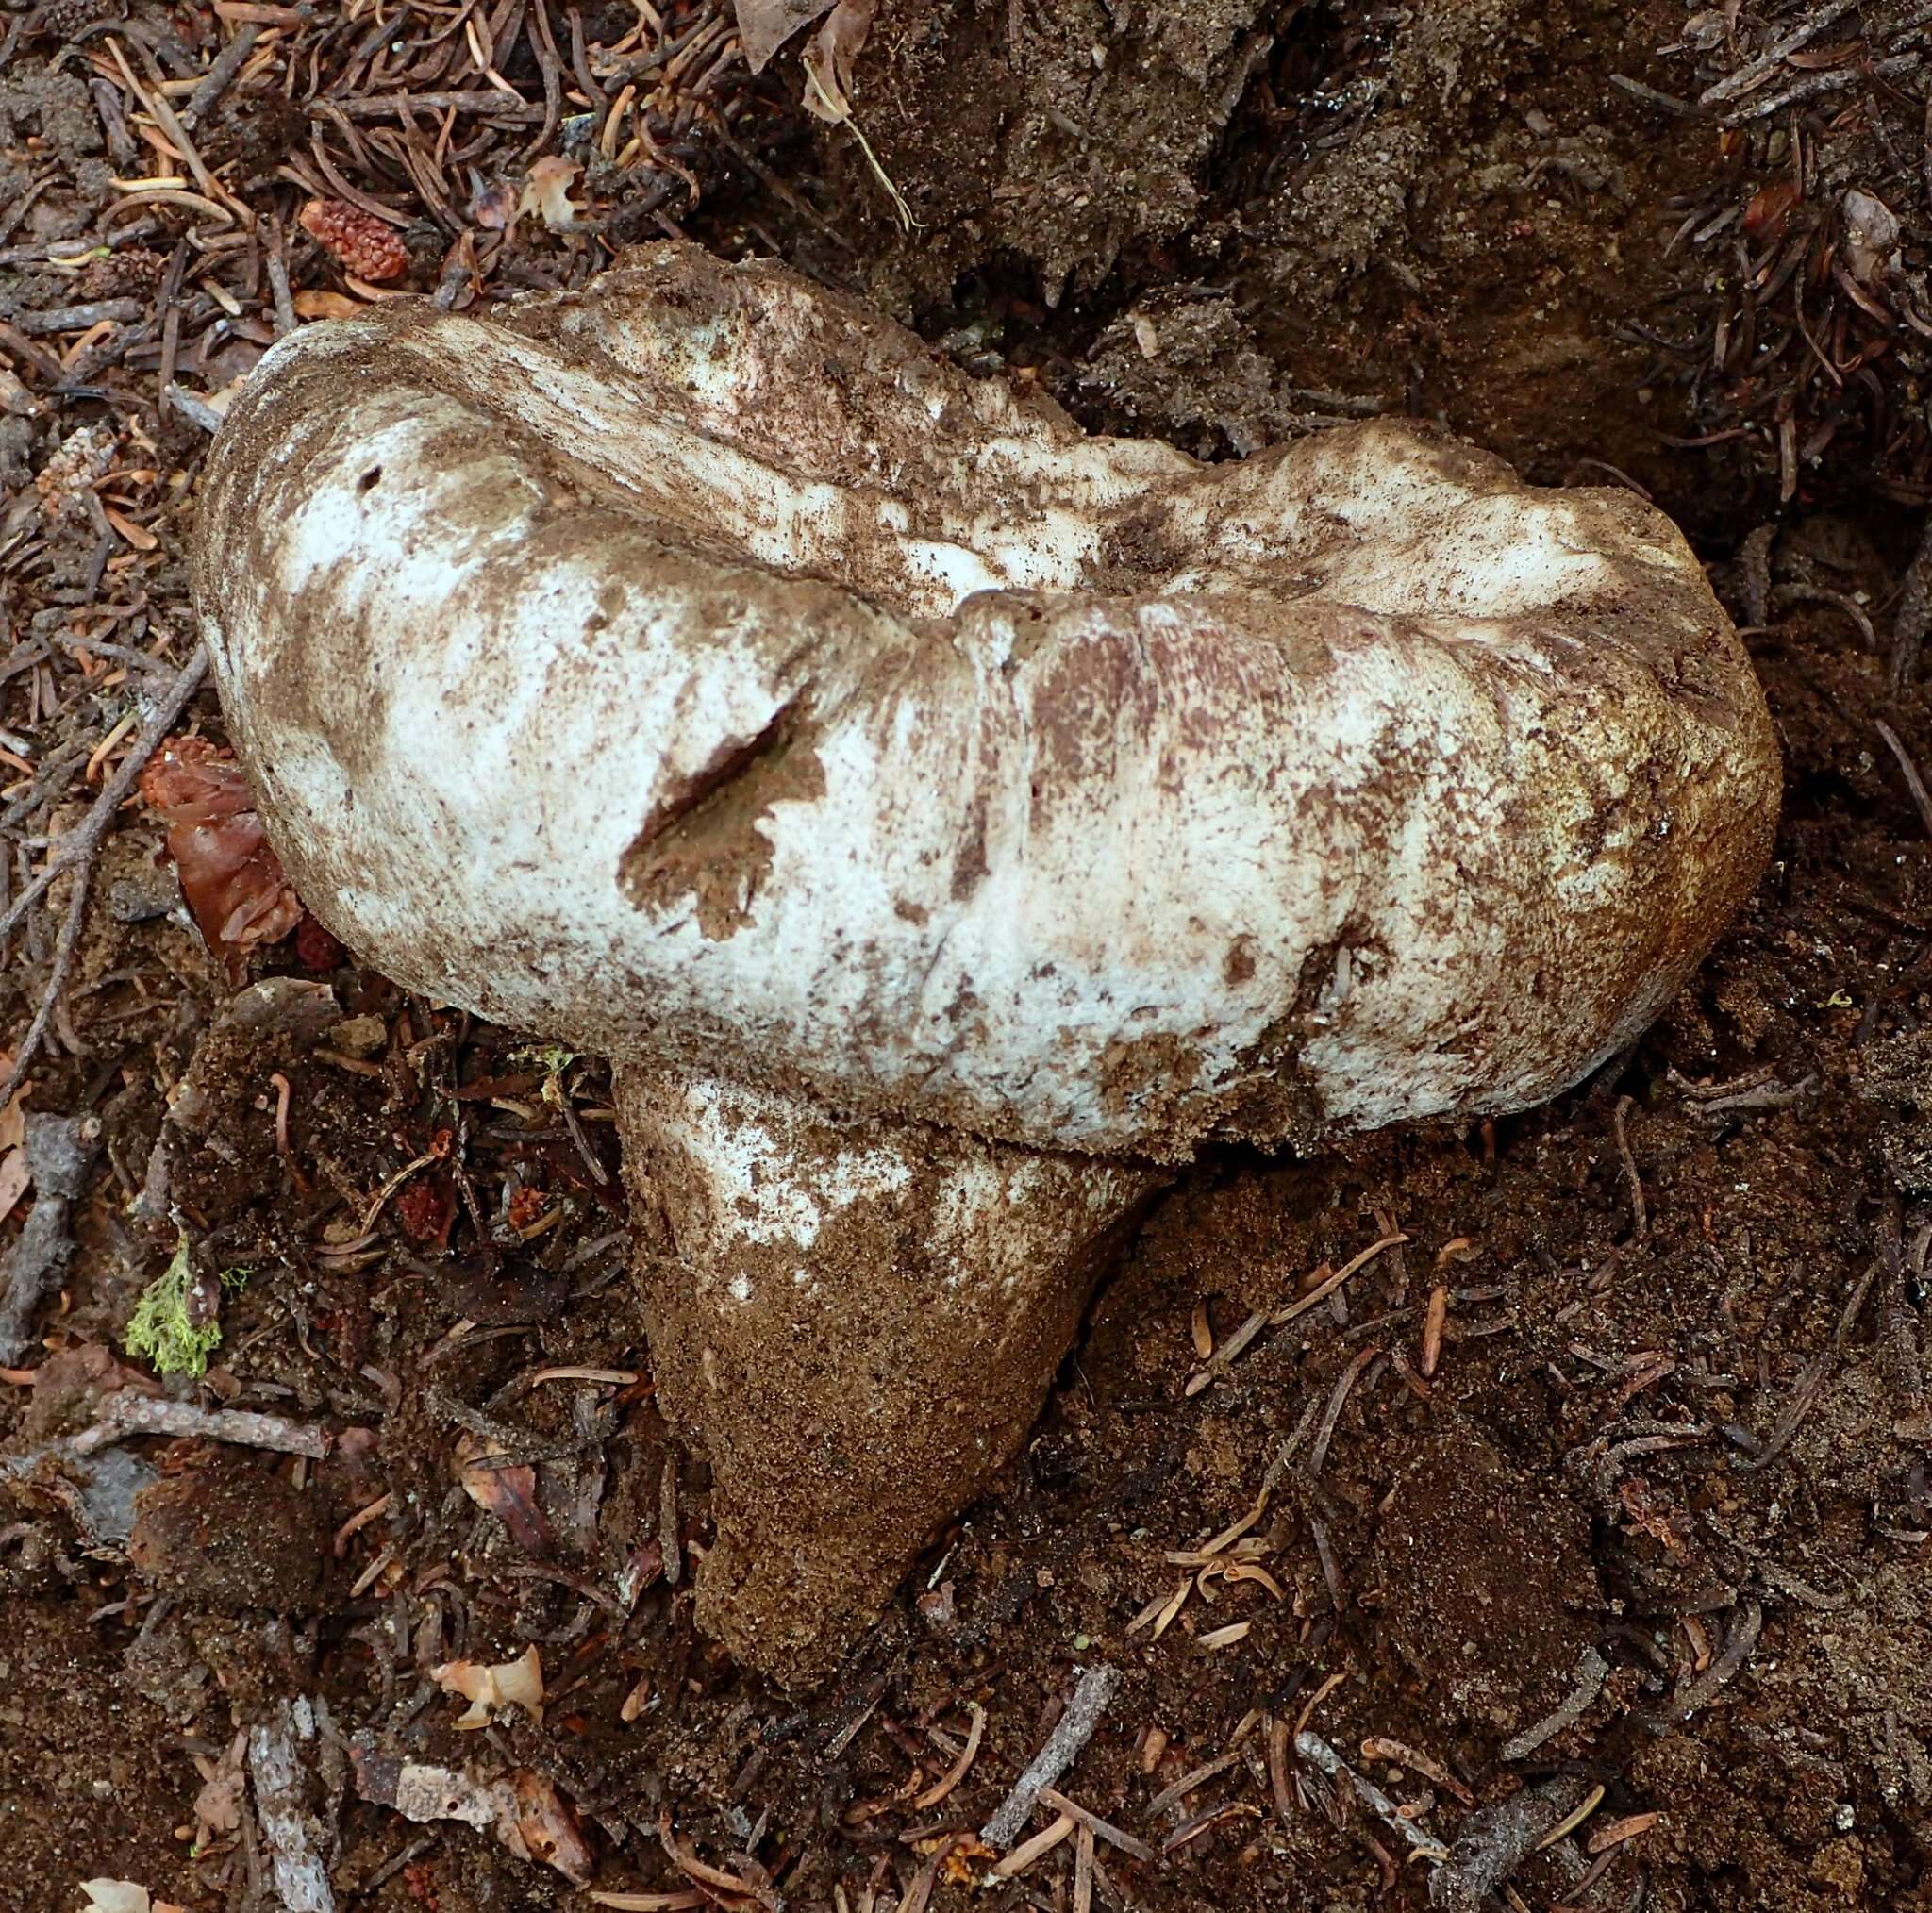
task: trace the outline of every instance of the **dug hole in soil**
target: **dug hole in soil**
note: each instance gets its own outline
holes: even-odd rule
[[[1438,418],[1548,483],[1635,486],[1686,526],[1754,653],[1787,755],[1787,804],[1772,871],[1688,990],[1632,1053],[1549,1107],[1463,1133],[1382,1135],[1309,1161],[1206,1159],[1158,1205],[1104,1288],[1020,1461],[934,1545],[833,1681],[789,1698],[730,1663],[691,1622],[709,1483],[655,1414],[602,1066],[405,996],[299,921],[214,955],[184,908],[157,809],[131,799],[100,844],[69,954],[70,876],[0,946],[0,1023],[17,1055],[60,963],[65,984],[0,1139],[0,1256],[62,1251],[0,1398],[0,1905],[71,1913],[102,1877],[185,1907],[528,1908],[590,1905],[568,1874],[666,1906],[1707,1909],[1932,1908],[1932,1422],[1923,1349],[1932,1191],[1925,689],[1926,25],[1922,7],[1476,1],[1424,7],[882,0],[849,75],[855,130],[801,114],[800,40],[754,81],[718,6],[358,10],[62,4],[0,16],[0,911],[92,804],[194,643],[181,565],[210,412],[282,325],[402,289],[465,305],[585,277],[663,226],[863,292],[973,372],[1036,382],[1088,424],[1223,458],[1355,415]],[[142,1372],[123,1338],[180,1239],[183,1319],[220,1338],[152,1400],[259,1417],[281,1447],[148,1433],[75,1446]],[[979,1830],[1099,1667],[1120,1676],[1058,1788],[1091,1817],[1002,1880]],[[307,201],[377,205],[374,285],[298,219]],[[1380,1244],[1320,1306],[1241,1342],[1241,1330]],[[486,1682],[536,1649],[541,1716]],[[224,736],[206,691],[175,729]]]

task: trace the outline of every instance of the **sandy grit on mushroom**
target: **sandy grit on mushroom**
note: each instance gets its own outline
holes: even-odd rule
[[[668,244],[635,255],[583,294],[534,298],[475,319],[405,302],[289,338],[265,358],[217,441],[199,515],[195,586],[228,718],[276,848],[307,905],[358,955],[408,987],[613,1057],[655,1363],[666,1406],[713,1459],[719,1536],[700,1579],[701,1616],[744,1657],[789,1679],[820,1672],[874,1611],[916,1548],[1010,1456],[1038,1408],[1106,1255],[1171,1166],[1221,1139],[1299,1147],[1349,1128],[1523,1108],[1572,1084],[1637,1034],[1678,989],[1763,868],[1779,781],[1768,715],[1742,649],[1674,527],[1625,491],[1537,491],[1493,459],[1409,424],[1352,425],[1217,468],[1154,443],[1087,438],[1053,405],[937,362],[912,334],[780,268]]]

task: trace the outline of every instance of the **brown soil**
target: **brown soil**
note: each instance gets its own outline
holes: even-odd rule
[[[1710,18],[1662,1],[1316,7],[884,3],[854,84],[860,125],[926,228],[904,238],[848,132],[806,132],[772,106],[793,58],[732,124],[750,162],[658,125],[663,169],[586,149],[571,88],[571,22],[554,8],[556,56],[499,9],[490,48],[532,106],[418,198],[394,122],[305,117],[275,90],[355,71],[354,93],[382,37],[284,25],[300,42],[205,113],[202,156],[250,207],[276,214],[296,294],[354,295],[298,229],[317,125],[332,165],[394,207],[413,262],[405,284],[455,298],[587,275],[666,209],[722,250],[771,249],[870,292],[973,369],[1038,378],[1090,423],[1233,452],[1370,407],[1445,415],[1551,481],[1624,474],[1706,539],[1716,580],[1751,640],[1788,757],[1777,854],[1740,923],[1635,1054],[1544,1110],[1468,1134],[1374,1138],[1300,1164],[1236,1156],[1202,1163],[1156,1206],[1090,1320],[1010,1479],[940,1537],[876,1626],[821,1691],[784,1698],[693,1626],[691,1573],[711,1539],[708,1467],[669,1439],[627,1273],[608,1081],[584,1060],[406,997],[306,932],[246,959],[334,1000],[288,990],[226,1010],[234,987],[182,912],[137,804],[110,834],[27,1110],[99,1119],[75,1252],[0,1389],[0,1905],[72,1913],[82,1878],[126,1878],[210,1910],[274,1906],[276,1840],[258,1788],[194,1845],[196,1791],[281,1703],[308,1696],[320,1721],[308,1801],[340,1906],[468,1911],[585,1904],[561,1874],[456,1822],[413,1823],[358,1794],[344,1743],[481,1775],[539,1775],[575,1805],[603,1887],[860,1907],[1080,1904],[1072,1839],[991,1891],[964,1884],[992,1863],[944,1842],[980,1824],[1046,1738],[1084,1667],[1124,1677],[1063,1786],[1145,1859],[1102,1841],[1098,1903],[1151,1912],[1452,1904],[1514,1810],[1551,1815],[1604,1790],[1575,1835],[1529,1856],[1507,1888],[1535,1912],[1932,1907],[1932,1542],[1923,1312],[1932,1247],[1931,822],[1900,762],[1932,750],[1923,685],[1892,697],[1882,646],[1924,607],[1896,500],[1924,497],[1890,426],[1852,424],[1805,457],[1822,392],[1790,410],[1799,465],[1773,539],[1784,479],[1775,391],[1740,435],[1697,446],[1720,398],[1657,338],[1703,340],[1729,268],[1675,231],[1759,187],[1709,122],[1644,103],[1612,75],[1680,98],[1773,35],[1658,52]],[[271,337],[270,247],[175,251],[192,208],[121,195],[149,169],[107,39],[148,94],[218,52],[217,20],[140,3],[32,14],[0,65],[0,800],[9,895],[91,798],[85,758],[189,654],[181,555],[205,435],[158,402],[163,368],[192,395],[216,395]],[[324,1458],[141,1435],[84,1457],[51,1446],[92,1423],[142,1288],[187,1232],[221,1342],[201,1385],[164,1391],[333,1437]],[[1788,118],[1826,174],[1928,75],[1886,37],[1914,8],[1861,9],[1885,74],[1863,73],[1851,17],[1774,84],[1844,72]],[[541,1723],[516,1708],[463,1733],[429,1669],[537,1645],[550,1704]],[[508,242],[490,196],[540,136],[587,170],[571,187],[601,232],[551,234],[527,215]],[[67,901],[62,885],[0,958],[0,1024],[16,1049],[42,994]],[[1256,1340],[1191,1394],[1198,1336],[1224,1344],[1385,1236],[1331,1300]],[[1402,1834],[1308,1757],[1302,1723],[1455,1853],[1407,1864]],[[1901,278],[1925,228],[1916,148],[1866,181],[1908,225]],[[1253,1577],[1198,1579],[1197,1549],[1261,1506],[1235,1547]],[[415,85],[493,91],[457,34]],[[1863,351],[1857,324],[1808,306],[1820,351]],[[628,7],[577,16],[589,49],[635,25]],[[49,259],[62,241],[122,233],[112,259]],[[923,1805],[983,1709],[965,1777]],[[753,1892],[701,1888],[675,1861],[723,1869]],[[50,325],[64,307],[121,300],[101,318]]]

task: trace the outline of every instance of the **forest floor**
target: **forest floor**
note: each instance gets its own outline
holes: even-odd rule
[[[1932,711],[1919,657],[1932,603],[1927,436],[1932,8],[1488,0],[1362,8],[1289,0],[881,0],[849,89],[858,129],[805,116],[797,41],[754,79],[722,1],[53,1],[0,19],[0,1905],[71,1913],[104,1878],[186,1908],[523,1909],[591,1905],[885,1909],[1761,1908],[1932,1908],[1932,1419],[1924,1347],[1932,1229]],[[951,1525],[836,1678],[808,1696],[773,1690],[693,1630],[708,1480],[655,1413],[602,1069],[403,995],[276,897],[230,970],[186,909],[142,759],[161,737],[224,738],[184,587],[198,467],[226,398],[279,333],[405,291],[459,308],[587,279],[621,248],[670,231],[866,292],[973,372],[1030,377],[1093,428],[1156,435],[1212,458],[1380,411],[1440,418],[1548,483],[1628,484],[1678,517],[1748,639],[1787,754],[1787,802],[1773,868],[1685,994],[1629,1056],[1546,1108],[1461,1133],[1386,1134],[1313,1160],[1206,1159],[1162,1202],[1103,1290],[1034,1437],[998,1489]],[[1091,1816],[999,1880],[979,1829],[1097,1666],[1121,1676],[1061,1789]],[[181,1243],[205,1374],[158,1384],[124,1339]],[[546,1700],[467,1732],[434,1667],[509,1663],[535,1648]],[[1324,1304],[1190,1381],[1243,1323],[1360,1260]]]

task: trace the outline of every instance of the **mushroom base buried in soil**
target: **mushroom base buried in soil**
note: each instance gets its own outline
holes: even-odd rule
[[[905,1122],[844,1119],[811,1102],[634,1066],[618,1070],[615,1093],[639,1231],[638,1263],[661,1402],[675,1426],[709,1456],[717,1535],[698,1577],[699,1623],[742,1658],[793,1684],[824,1674],[875,1616],[919,1550],[1011,1459],[1038,1414],[1098,1275],[1166,1174],[1133,1164],[1043,1153]]]

